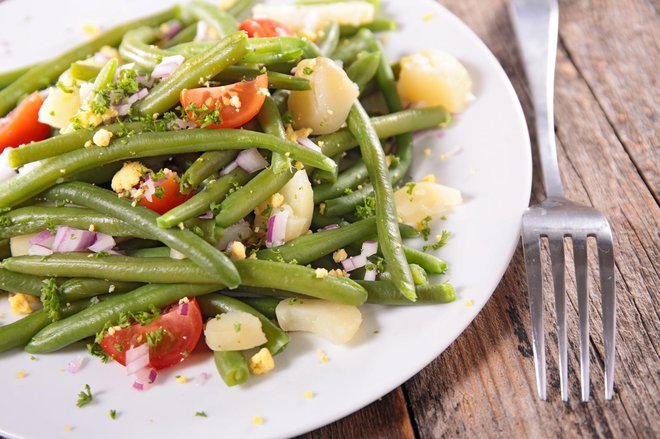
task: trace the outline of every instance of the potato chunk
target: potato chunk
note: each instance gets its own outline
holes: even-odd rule
[[[277,322],[284,331],[302,331],[314,333],[336,344],[348,343],[357,332],[362,322],[361,311],[355,306],[341,304],[315,299],[302,299],[298,300],[284,299],[276,307]]]
[[[438,184],[429,182],[422,181],[417,183],[409,183],[394,193],[394,198],[396,207],[400,220],[404,223],[412,226],[416,226],[422,222],[426,217],[437,218],[462,202],[461,192],[456,189]]]
[[[259,319],[253,315],[242,311],[230,311],[208,321],[204,332],[206,342],[210,349],[217,351],[232,351],[250,349],[264,344],[267,340],[262,329],[262,325]]]

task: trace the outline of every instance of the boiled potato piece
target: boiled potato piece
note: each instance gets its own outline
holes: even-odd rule
[[[81,105],[81,100],[77,89],[71,93],[67,93],[57,87],[51,87],[49,94],[40,108],[38,118],[39,122],[47,124],[53,127],[62,129],[68,126],[72,117],[76,115]]]
[[[282,208],[290,207],[290,214],[287,223],[285,237],[285,243],[307,233],[311,224],[314,206],[313,195],[313,190],[307,174],[304,170],[298,170],[287,184],[278,191],[283,197],[283,201]]]
[[[352,104],[359,95],[358,86],[350,80],[344,70],[331,59],[320,57],[319,58],[302,60],[296,68],[296,76],[310,80],[311,90],[301,91],[292,91],[288,101],[288,107],[293,117],[295,128],[311,128],[313,134],[327,134],[338,130],[346,120]]]
[[[369,2],[359,1],[349,1],[346,2],[312,5],[257,4],[253,9],[253,17],[258,18],[269,18],[285,24],[288,29],[294,32],[303,32],[307,34],[314,34],[330,22],[335,21],[339,24],[344,24],[356,26],[373,21],[375,13],[375,6]]]
[[[304,299],[298,300],[284,299],[276,307],[277,322],[284,331],[302,331],[314,333],[336,344],[348,343],[357,332],[362,322],[361,312],[358,307],[315,299]]]
[[[230,311],[208,321],[204,332],[205,336],[205,340],[209,348],[215,351],[232,351],[250,349],[264,344],[267,340],[262,328],[260,320],[252,314],[240,311]]]
[[[10,248],[12,256],[23,256],[29,254],[29,249],[31,245],[29,241],[38,234],[36,232],[31,234],[21,235],[15,236],[10,238]]]
[[[435,183],[427,182],[419,182],[417,183],[409,183],[394,193],[395,206],[400,219],[404,223],[413,226],[418,226],[427,216],[435,219],[462,202],[461,192],[456,189]]]
[[[414,55],[402,58],[400,63],[401,69],[399,80],[397,86],[401,98],[405,101],[417,104],[423,104],[431,106],[438,105],[445,107],[449,112],[460,113],[465,109],[467,99],[472,89],[472,82],[466,69],[455,57],[445,52],[435,49],[429,49]]]

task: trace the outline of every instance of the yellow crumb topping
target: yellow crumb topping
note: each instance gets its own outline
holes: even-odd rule
[[[114,133],[104,129],[100,129],[94,134],[92,139],[95,145],[102,147],[108,146]]]
[[[427,182],[434,183],[436,182],[436,176],[432,174],[430,174],[426,176],[422,179],[423,182]]]
[[[14,294],[10,294],[8,298],[11,310],[13,314],[18,315],[30,314],[33,310],[31,303],[39,302],[36,297],[31,296],[21,293],[16,293]]]
[[[255,354],[251,357],[249,361],[248,366],[251,372],[255,375],[261,375],[266,373],[273,369],[275,366],[274,360],[270,352],[267,348],[262,348]]]
[[[315,271],[316,278],[322,279],[328,276],[328,270],[323,268],[316,268]]]
[[[181,384],[186,384],[187,382],[187,377],[184,375],[177,375],[175,378],[176,381]]]
[[[242,260],[246,259],[246,247],[242,242],[238,241],[233,241],[229,247],[230,255],[231,259],[236,260]]]
[[[340,263],[340,262],[345,260],[349,257],[347,253],[343,248],[338,250],[333,253],[333,259],[336,263]]]
[[[264,419],[262,417],[258,416],[254,416],[252,422],[253,420],[253,424],[258,425],[260,425],[264,423]]]

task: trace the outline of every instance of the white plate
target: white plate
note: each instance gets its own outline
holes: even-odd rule
[[[518,240],[520,217],[528,202],[531,184],[531,161],[527,130],[519,102],[505,73],[487,48],[458,18],[430,0],[386,2],[383,12],[401,23],[400,30],[391,34],[386,46],[390,59],[433,46],[456,55],[470,71],[477,99],[452,125],[440,140],[432,133],[417,139],[413,176],[418,179],[433,172],[441,182],[461,189],[466,201],[440,226],[455,233],[448,246],[439,252],[450,264],[449,277],[459,292],[459,300],[449,305],[400,308],[364,306],[364,324],[357,338],[347,346],[335,346],[313,337],[294,335],[286,352],[276,358],[276,369],[264,377],[252,377],[246,386],[227,389],[215,372],[211,358],[199,354],[177,369],[164,371],[159,378],[161,384],[144,394],[134,391],[124,369],[116,364],[102,364],[91,356],[77,375],[62,371],[68,362],[83,351],[78,347],[30,360],[30,355],[17,351],[0,356],[0,434],[22,438],[201,437],[286,437],[312,430],[356,411],[403,383],[433,360],[468,326],[489,298],[507,267]],[[84,39],[81,23],[88,21],[109,25],[165,7],[163,1],[13,0],[0,4],[0,71],[48,57]],[[92,405],[76,408],[77,393],[89,382],[95,396]],[[4,299],[0,305],[5,324],[12,320]],[[173,377],[183,374],[192,379],[188,384],[178,384]],[[208,371],[213,378],[199,386],[199,374]],[[463,151],[444,160],[440,156],[458,148]],[[330,361],[322,364],[317,348],[325,352]],[[118,410],[118,420],[110,420],[109,409]],[[252,424],[254,415],[264,418],[263,425]],[[195,417],[197,411],[207,412],[208,418]],[[423,148],[431,148],[431,156],[422,155]],[[20,370],[27,374],[22,380],[15,377]],[[315,393],[312,399],[305,397],[306,390]],[[73,431],[65,432],[65,425],[73,426]]]

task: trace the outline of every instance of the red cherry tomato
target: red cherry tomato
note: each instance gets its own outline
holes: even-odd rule
[[[293,36],[293,33],[287,29],[284,25],[274,20],[266,18],[253,18],[243,21],[238,28],[248,33],[248,37],[253,38],[276,37],[281,36]]]
[[[39,141],[48,137],[50,133],[50,127],[38,121],[38,113],[44,101],[39,92],[35,92],[26,98],[13,110],[5,117],[0,120],[0,154],[6,147],[14,147],[34,141]]]
[[[139,204],[152,210],[162,215],[177,206],[181,204],[195,194],[180,194],[179,178],[173,172],[164,180],[160,181],[160,184],[157,183],[156,194],[152,195],[152,200],[150,201],[143,197],[140,200]]]
[[[116,331],[112,335],[108,334],[104,337],[100,344],[104,351],[122,365],[126,365],[126,350],[147,343],[147,334],[162,330],[162,339],[153,346],[149,346],[149,365],[155,369],[163,369],[179,363],[184,360],[195,347],[202,333],[203,324],[201,311],[196,300],[192,299],[188,304],[188,312],[185,316],[180,314],[181,304],[176,304],[151,323],[147,325],[136,324]]]
[[[212,129],[219,128],[235,128],[241,126],[253,118],[260,110],[265,100],[266,95],[263,90],[267,90],[268,86],[267,74],[263,74],[251,81],[246,81],[225,86],[215,87],[208,87],[182,90],[180,94],[180,101],[189,118],[199,126]]]

